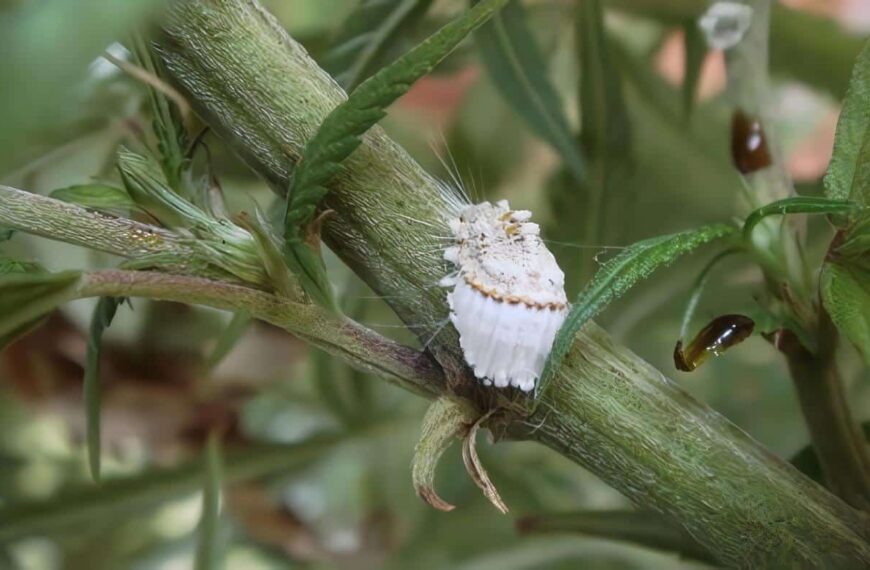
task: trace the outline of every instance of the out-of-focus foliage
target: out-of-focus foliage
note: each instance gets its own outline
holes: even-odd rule
[[[214,518],[200,516],[204,481],[210,481],[207,504],[214,513],[216,469],[207,470],[204,449],[211,433],[222,435],[221,547],[225,568],[515,568],[666,569],[701,567],[670,554],[617,542],[568,535],[516,534],[513,518],[499,515],[468,479],[456,450],[447,451],[438,472],[438,493],[458,508],[450,513],[434,512],[414,495],[409,468],[426,403],[300,344],[268,325],[209,310],[143,301],[119,309],[101,349],[102,482],[97,486],[88,475],[86,424],[81,389],[92,303],[77,302],[49,315],[78,274],[28,273],[0,282],[3,334],[35,329],[0,355],[0,568],[190,568]],[[741,182],[727,154],[731,108],[707,76],[721,54],[707,54],[691,34],[679,41],[705,4],[681,0],[580,2],[513,0],[497,37],[482,32],[392,107],[384,126],[421,162],[447,177],[432,145],[481,198],[508,197],[514,206],[534,209],[562,266],[569,269],[572,299],[592,273],[629,243],[737,217]],[[155,73],[131,26],[144,33],[161,16],[159,0],[0,1],[0,125],[0,182],[76,202],[94,210],[184,226],[183,230],[223,236],[229,226],[213,227],[212,204],[234,222],[237,212],[269,211],[273,194],[210,132],[190,156],[168,148],[178,116],[146,87],[97,57],[106,50]],[[467,0],[365,3],[348,0],[275,0],[263,3],[348,86],[358,84],[468,6]],[[864,39],[817,15],[777,6],[772,17],[773,96],[784,101],[776,124],[786,156],[795,156],[842,97]],[[738,349],[677,380],[783,457],[803,448],[808,439],[786,372],[768,342],[754,336]],[[631,508],[623,497],[558,455],[530,443],[479,444],[482,460],[513,515]],[[665,372],[673,372],[672,351],[693,280],[709,258],[697,257],[640,282],[597,318],[618,338]],[[698,320],[755,308],[759,272],[744,256],[733,256],[710,272],[694,314]],[[324,256],[342,312],[389,336],[414,341],[384,304],[326,250]],[[17,233],[0,250],[17,273],[37,260],[52,271],[117,266],[118,259]],[[866,271],[866,223],[857,217],[838,227],[851,228],[822,275],[822,298],[854,301],[866,287],[862,278],[832,280],[832,273]],[[857,351],[842,351],[852,411],[862,420],[870,414],[870,383]],[[145,161],[165,201],[147,207],[130,192],[131,168]],[[810,221],[806,257],[820,266],[833,235],[820,216]],[[866,313],[829,311],[834,320],[866,351]],[[682,80],[667,74],[667,45],[675,40],[689,48],[689,69]],[[246,275],[263,260],[263,243],[252,239],[235,249],[244,261],[227,269]],[[197,206],[193,218],[179,219],[176,195]],[[186,168],[214,175],[201,180],[181,175],[179,158],[191,159]],[[821,169],[802,181],[820,195]],[[186,133],[191,144],[202,126],[193,118]],[[613,535],[629,532],[636,519],[614,530]],[[594,194],[608,213],[588,204]],[[155,120],[165,133],[155,141]],[[585,168],[576,169],[578,148]],[[589,220],[602,221],[591,234]]]

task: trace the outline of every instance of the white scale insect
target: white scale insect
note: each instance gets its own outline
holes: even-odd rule
[[[455,276],[446,277],[440,282],[443,286],[452,288],[447,297],[451,311],[450,318],[460,335],[460,344],[466,361],[484,385],[502,388],[512,386],[528,392],[532,390],[541,374],[555,337],[567,314],[567,301],[564,289],[564,275],[553,256],[541,239],[539,226],[529,221],[532,213],[526,210],[512,211],[505,199],[493,205],[488,202],[465,206],[458,217],[450,220],[449,225],[457,243],[445,250],[444,259],[457,265],[458,270]]]

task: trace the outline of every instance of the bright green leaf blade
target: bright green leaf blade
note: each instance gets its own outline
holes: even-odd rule
[[[123,298],[109,297],[101,297],[95,307],[90,326],[86,355],[84,374],[83,389],[86,413],[87,450],[91,475],[94,481],[100,481],[101,455],[101,395],[100,372],[100,357],[103,333],[113,320],[119,305],[123,302]]]
[[[870,366],[870,272],[856,267],[848,268],[835,263],[825,263],[820,278],[821,297],[826,310],[839,331],[854,344],[863,357],[868,366]]]
[[[737,231],[730,225],[715,224],[688,231],[647,239],[629,246],[613,259],[605,263],[581,293],[571,309],[556,337],[542,377],[544,381],[548,380],[572,345],[576,333],[611,302],[621,296],[638,282],[648,277],[656,270],[671,263],[679,257],[707,243],[731,236]]]
[[[432,4],[432,0],[361,0],[344,22],[334,42],[334,46],[325,57],[322,65],[346,91],[350,92],[384,63],[385,56],[412,30]]]
[[[336,305],[320,255],[305,242],[308,226],[314,216],[318,205],[328,192],[328,187],[332,179],[341,169],[341,164],[361,143],[361,136],[385,115],[384,109],[402,95],[420,78],[428,73],[454,49],[467,35],[487,21],[508,0],[485,0],[443,27],[423,42],[361,84],[346,101],[337,107],[325,118],[317,132],[304,148],[302,157],[293,172],[289,188],[285,213],[285,260],[299,277],[303,287],[310,296],[325,306],[334,309]]]
[[[206,457],[204,477],[202,513],[198,530],[198,544],[195,562],[195,570],[216,570],[222,567],[222,548],[220,532],[220,511],[222,476],[222,465],[220,442],[217,433],[212,433],[209,437],[206,449]]]
[[[870,106],[870,41],[858,56],[837,126],[833,154],[824,182],[827,196],[832,199],[841,200],[852,200],[862,205],[870,205],[870,114],[867,110]]]
[[[751,239],[753,231],[757,224],[766,217],[773,215],[782,215],[796,213],[819,214],[830,214],[850,212],[856,209],[856,205],[852,202],[821,197],[803,196],[794,196],[770,203],[755,210],[746,218],[743,228],[743,237],[748,243]]]
[[[547,74],[547,65],[529,28],[527,14],[519,0],[510,3],[486,25],[475,34],[475,40],[488,73],[501,94],[519,116],[523,117],[533,131],[557,151],[577,182],[581,182],[585,177],[584,159],[563,109],[563,103]],[[478,4],[477,0],[472,0],[472,5]]]
[[[77,285],[81,275],[79,272],[65,272],[61,273],[13,273],[0,276],[0,338],[19,330],[28,323],[48,313],[68,301],[74,299]]]
[[[92,210],[119,216],[129,216],[131,212],[142,211],[138,206],[123,189],[103,184],[88,184],[84,185],[76,185],[51,191],[50,197],[63,201],[76,204]]]

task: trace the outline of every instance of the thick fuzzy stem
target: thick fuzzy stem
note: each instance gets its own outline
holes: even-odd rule
[[[789,567],[834,564],[841,568],[870,565],[870,547],[866,540],[866,520],[768,452],[717,413],[695,401],[634,354],[612,344],[605,333],[591,325],[579,336],[560,373],[542,397],[535,417],[514,424],[509,432],[538,440],[582,464],[641,504],[672,515],[723,563],[743,567]],[[174,6],[161,46],[165,64],[199,113],[256,169],[279,190],[286,187],[288,175],[305,141],[313,134],[326,114],[345,97],[341,90],[254,0],[179,0]],[[449,203],[436,182],[377,127],[366,136],[363,146],[351,157],[326,202],[336,213],[323,230],[326,242],[409,322],[430,324],[423,336],[433,335],[448,314],[443,292],[434,287],[447,268],[437,252]],[[462,360],[455,332],[448,326],[429,343],[453,387],[473,383]]]

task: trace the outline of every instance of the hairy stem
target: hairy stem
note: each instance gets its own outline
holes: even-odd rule
[[[84,274],[76,293],[78,297],[106,296],[123,297],[142,297],[193,304],[199,304],[230,311],[244,311],[255,317],[280,327],[305,341],[347,361],[359,369],[379,375],[391,382],[419,394],[431,397],[433,393],[432,387],[441,382],[441,371],[428,355],[389,340],[347,318],[335,315],[313,304],[295,302],[247,287],[200,278],[152,272],[108,270]]]
[[[177,269],[184,269],[196,255],[194,249],[181,238],[168,230],[122,218],[104,215],[73,204],[6,186],[0,185],[0,225],[36,235],[130,258],[138,257],[159,256],[167,262],[163,266],[173,266]]]
[[[536,439],[584,465],[639,504],[673,516],[722,563],[745,567],[787,567],[832,564],[850,568],[870,564],[866,524],[862,516],[773,456],[714,411],[697,402],[631,352],[612,343],[605,333],[590,324],[579,336],[560,373],[541,398],[535,418],[519,419],[507,429],[514,435]],[[341,90],[254,0],[180,0],[175,3],[161,46],[165,63],[198,112],[278,190],[285,188],[293,163],[326,114],[345,97]],[[443,293],[434,286],[446,270],[438,250],[449,203],[433,179],[377,127],[366,136],[363,146],[351,157],[326,202],[336,213],[325,227],[324,240],[409,323],[424,324],[423,337],[431,337],[448,315]],[[432,338],[429,347],[445,371],[449,386],[437,385],[471,396],[478,407],[492,405],[493,391],[478,389],[463,362],[455,331],[449,326]]]

